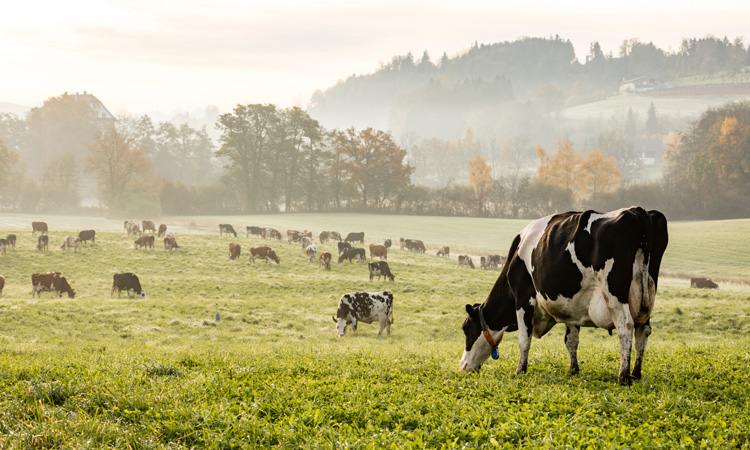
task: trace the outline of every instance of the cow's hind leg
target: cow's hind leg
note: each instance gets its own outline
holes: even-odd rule
[[[622,304],[613,299],[618,305],[609,308],[615,324],[619,337],[621,354],[620,369],[618,377],[618,384],[622,386],[627,386],[633,384],[630,375],[630,365],[633,337],[634,322],[630,314],[628,303]]]
[[[636,325],[635,330],[635,338],[636,358],[632,374],[632,379],[641,379],[642,374],[641,372],[644,353],[647,342],[652,330],[650,326],[650,321],[648,321],[642,325]]]
[[[579,373],[579,366],[577,356],[577,350],[579,342],[579,335],[580,327],[578,326],[567,325],[564,341],[570,357],[570,366],[569,371],[571,375],[575,375]]]

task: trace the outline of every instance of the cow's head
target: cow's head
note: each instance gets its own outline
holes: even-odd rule
[[[337,333],[338,337],[342,337],[345,335],[347,326],[352,323],[352,321],[345,318],[338,318],[338,319],[332,316],[332,320],[336,323]]]
[[[136,293],[135,291],[136,290],[132,288],[128,290],[128,294],[129,296],[133,296],[137,294],[140,298],[144,299],[146,298],[146,294],[145,290],[141,290],[140,293]]]
[[[480,304],[469,305],[467,304],[465,308],[468,315],[463,324],[462,329],[466,337],[465,348],[459,364],[460,369],[470,373],[479,371],[483,363],[490,357],[493,348],[483,334],[481,321],[479,316],[480,312]],[[497,344],[501,338],[505,329],[498,331],[492,330],[491,336]]]
[[[70,288],[67,292],[69,298],[75,298],[75,293],[76,293],[75,289]]]

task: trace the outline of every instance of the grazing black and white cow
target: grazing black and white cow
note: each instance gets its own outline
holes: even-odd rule
[[[484,304],[465,305],[468,315],[462,326],[466,339],[464,352],[459,364],[460,368],[468,372],[478,371],[492,352],[497,357],[496,349],[505,331],[519,331],[520,357],[516,373],[526,373],[531,337],[541,338],[558,322],[566,324],[565,345],[570,354],[570,373],[578,373],[577,350],[580,326],[617,330],[621,352],[618,381],[619,385],[630,385],[631,377],[639,380],[647,338],[651,334],[650,317],[653,310],[661,260],[668,243],[667,220],[659,211],[647,212],[638,206],[602,214],[592,211],[563,213],[536,220],[527,225],[514,240],[508,253],[508,259]],[[632,374],[630,370],[631,349],[635,332],[636,358]]]
[[[383,244],[386,249],[390,249],[392,245],[392,240],[390,239],[386,239]]]
[[[237,237],[237,233],[236,232],[231,224],[219,224],[220,235],[223,236],[223,234],[231,234],[235,237]]]
[[[368,264],[370,279],[371,282],[374,277],[378,276],[378,281],[380,281],[381,276],[385,279],[390,279],[390,281],[395,281],[395,276],[391,272],[388,263],[384,261],[378,261],[374,262],[369,262]]]
[[[130,273],[115,273],[113,276],[113,282],[111,296],[113,296],[114,291],[118,290],[118,297],[120,297],[122,291],[126,292],[128,296],[137,295],[142,298],[146,298],[146,293],[141,286],[137,275]]]
[[[338,263],[344,262],[342,261],[347,260],[351,263],[353,258],[362,262],[367,261],[366,256],[366,252],[364,248],[353,247],[348,249],[338,258]]]
[[[332,317],[333,321],[337,324],[337,333],[339,337],[344,336],[347,326],[352,324],[353,334],[356,335],[358,322],[371,323],[377,320],[380,326],[378,335],[382,334],[383,329],[387,329],[387,334],[390,334],[390,328],[394,321],[393,316],[393,293],[386,291],[381,292],[356,292],[344,294],[339,301],[336,317]]]
[[[49,240],[48,235],[44,234],[40,236],[39,235],[37,249],[41,251],[45,251],[48,250],[48,245]]]
[[[337,243],[338,251],[339,255],[343,254],[347,250],[351,248],[351,244],[347,242],[339,242]]]

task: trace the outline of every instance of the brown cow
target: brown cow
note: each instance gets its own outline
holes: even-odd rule
[[[288,238],[288,242],[290,243],[292,242],[296,242],[300,241],[301,237],[303,236],[301,232],[296,230],[287,230],[286,233]]]
[[[442,257],[449,258],[450,254],[450,248],[446,246],[442,246],[437,252],[437,256]]]
[[[321,253],[319,260],[319,264],[318,269],[321,265],[322,266],[327,270],[331,270],[331,263],[332,257],[331,253],[326,251],[326,252]]]
[[[703,277],[690,277],[690,287],[693,288],[718,289],[719,288],[718,284],[707,278]]]
[[[9,234],[6,238],[6,245],[12,247],[12,248],[15,252],[15,249],[17,237],[15,234]]]
[[[305,230],[301,233],[305,236],[309,237],[311,240],[313,237],[313,232],[309,230]]]
[[[378,257],[382,260],[387,260],[387,256],[388,252],[387,248],[383,245],[377,244],[372,244],[369,246],[370,252],[370,258]]]
[[[69,298],[75,298],[75,290],[71,288],[64,276],[62,276],[60,272],[49,272],[45,273],[36,273],[32,275],[32,297],[36,294],[41,299],[41,292],[49,291],[54,292],[58,297],[62,297],[62,293],[67,293]]]
[[[165,250],[169,250],[170,254],[174,248],[177,252],[181,251],[179,246],[176,242],[175,238],[171,236],[166,236],[163,241]]]
[[[167,225],[165,224],[160,224],[158,229],[158,233],[157,236],[160,237],[161,237],[165,235],[167,231]]]
[[[321,243],[326,243],[330,238],[330,233],[327,231],[322,231],[319,235],[320,244]]]
[[[44,234],[48,233],[48,228],[47,223],[43,222],[38,222],[34,221],[33,223],[32,221],[32,235],[34,236],[38,230],[41,234]]]
[[[340,242],[342,241],[342,237],[340,233],[336,231],[330,231],[329,234],[330,239]]]
[[[143,231],[144,233],[148,231],[156,232],[155,223],[154,225],[153,221],[147,220],[143,220],[142,223]]]
[[[154,248],[155,237],[152,235],[142,235],[135,241],[134,242],[135,246],[138,248],[148,247],[152,249]]]
[[[277,265],[280,264],[280,258],[276,254],[273,248],[269,247],[252,247],[251,250],[250,262],[254,262],[256,257],[265,259],[267,264],[270,261],[275,261]]]
[[[229,258],[233,260],[238,258],[240,256],[241,252],[241,245],[238,243],[230,243],[229,246]]]
[[[128,229],[128,235],[132,234],[133,235],[137,237],[141,235],[141,231],[140,226],[136,223],[131,223]]]

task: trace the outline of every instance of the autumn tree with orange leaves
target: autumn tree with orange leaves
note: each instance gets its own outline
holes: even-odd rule
[[[478,155],[472,160],[468,161],[468,165],[469,183],[474,192],[477,203],[477,208],[479,217],[483,215],[485,203],[492,193],[494,187],[491,168],[484,157]]]

